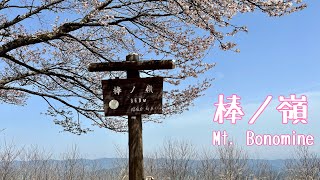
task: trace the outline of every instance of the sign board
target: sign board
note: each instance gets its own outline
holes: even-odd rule
[[[105,116],[109,116],[133,115],[150,114],[162,114],[162,101],[163,81],[163,77],[152,77],[150,78],[112,79],[106,80],[102,80],[103,96]]]

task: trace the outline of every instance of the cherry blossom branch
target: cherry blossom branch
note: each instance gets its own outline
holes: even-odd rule
[[[37,14],[46,9],[49,9],[50,7],[60,3],[64,1],[65,0],[57,0],[55,1],[54,1],[48,4],[41,6],[36,9],[25,14],[20,16],[21,15],[19,15],[11,21],[7,22],[4,23],[0,25],[0,30],[3,29],[8,28],[8,27],[18,23],[32,16],[33,15]]]
[[[55,122],[60,125],[66,130],[75,133],[82,133],[88,130],[80,126],[80,117],[92,120],[93,124],[100,127],[122,132],[126,131],[127,121],[125,117],[113,118],[105,118],[103,114],[102,91],[101,79],[126,76],[115,72],[88,73],[87,68],[88,63],[111,61],[120,61],[126,53],[137,52],[145,57],[157,55],[176,60],[176,69],[172,71],[143,71],[144,75],[165,77],[165,82],[171,84],[170,91],[164,93],[163,114],[169,115],[187,110],[194,100],[200,96],[209,86],[212,80],[201,78],[200,83],[189,82],[191,86],[181,87],[180,82],[197,77],[214,67],[213,63],[204,63],[203,59],[211,48],[217,45],[223,50],[237,51],[233,42],[226,42],[226,36],[233,36],[240,32],[247,32],[245,26],[237,26],[231,23],[232,18],[238,14],[256,11],[260,11],[271,16],[279,16],[303,9],[306,6],[299,1],[245,0],[232,1],[218,0],[213,1],[207,0],[136,0],[132,1],[126,0],[115,1],[111,0],[102,1],[26,0],[21,4],[8,0],[0,0],[0,10],[5,13],[0,14],[0,59],[1,63],[0,78],[0,102],[20,105],[25,103],[29,95],[42,97],[49,107],[47,114],[56,118]],[[151,115],[144,121],[151,121],[160,122]],[[14,14],[8,14],[11,9]]]

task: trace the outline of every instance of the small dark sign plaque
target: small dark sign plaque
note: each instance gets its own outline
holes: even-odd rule
[[[163,81],[163,77],[153,77],[151,78],[140,78],[118,79],[102,80],[103,94],[104,107],[105,115],[108,116],[135,115],[148,114],[162,114],[162,101]]]

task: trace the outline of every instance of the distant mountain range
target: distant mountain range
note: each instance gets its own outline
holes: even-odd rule
[[[79,159],[75,160],[78,161],[82,163],[86,166],[91,166],[98,165],[97,167],[100,169],[111,169],[115,168],[119,165],[123,165],[127,163],[128,159],[124,158],[101,158],[97,159],[92,159],[94,160],[88,159]],[[257,159],[249,159],[248,161],[248,165],[254,168],[257,164],[262,163],[269,163],[273,169],[277,171],[281,170],[284,166],[286,160],[282,159],[273,160]],[[200,162],[201,164],[201,160],[192,160],[189,162],[193,165],[191,166],[197,166]],[[50,162],[55,163],[63,163],[67,160],[49,160]],[[158,159],[158,163],[159,163],[165,159]],[[21,161],[16,161],[17,164],[21,163]],[[220,161],[215,159],[215,160],[218,164],[219,162]],[[145,161],[149,160],[145,158]]]

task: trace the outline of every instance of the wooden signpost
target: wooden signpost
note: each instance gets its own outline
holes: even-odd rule
[[[144,78],[140,78],[139,70],[149,70],[172,69],[174,68],[174,64],[172,60],[159,60],[139,61],[139,57],[138,54],[130,54],[126,56],[126,61],[122,62],[93,63],[89,65],[88,69],[90,72],[109,71],[127,71],[127,79],[102,80],[103,92],[104,108],[106,116],[115,116],[128,115],[129,152],[129,180],[144,180],[143,159],[142,127],[141,114],[162,114],[162,101],[163,81],[163,77]]]
[[[103,95],[105,115],[108,116],[134,115],[149,114],[162,114],[162,101],[163,81],[163,77],[154,77],[150,78],[141,78],[119,79],[102,80]]]

